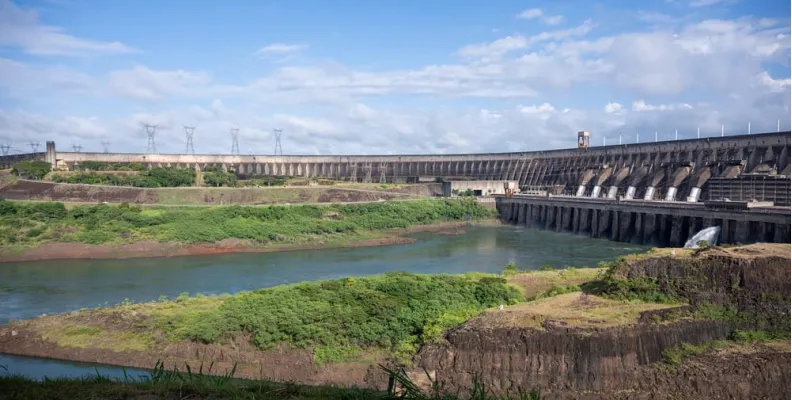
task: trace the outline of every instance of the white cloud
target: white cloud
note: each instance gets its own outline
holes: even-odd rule
[[[614,114],[621,113],[623,109],[621,104],[614,102],[612,102],[605,105],[604,109],[605,113],[610,114]]]
[[[255,55],[266,56],[276,54],[280,54],[293,53],[307,48],[307,45],[291,44],[278,43],[274,43],[263,47],[258,50],[254,53]]]
[[[523,11],[517,15],[517,18],[524,19],[528,20],[541,17],[543,15],[543,11],[542,10],[537,8],[532,8],[534,9],[527,9]]]
[[[517,106],[520,112],[528,114],[544,114],[549,113],[555,111],[555,109],[550,103],[544,103],[538,106],[534,105],[530,106]]]
[[[541,18],[544,23],[548,25],[555,25],[559,24],[564,21],[564,17],[560,15],[548,15],[544,13],[542,9],[536,8],[527,9],[516,15],[516,18],[520,19],[529,20]]]
[[[668,104],[652,105],[648,104],[643,100],[638,100],[633,102],[632,109],[634,111],[640,112],[649,111],[666,111],[682,109],[692,109],[693,107],[686,103],[672,104]]]
[[[34,10],[20,8],[9,0],[0,0],[0,47],[13,47],[20,48],[29,54],[50,56],[54,55],[71,56],[94,54],[112,54],[135,53],[139,51],[118,41],[105,42],[79,38],[68,34],[58,27],[44,25],[40,23],[38,13]]]
[[[620,132],[641,132],[641,136],[683,128],[720,131],[720,125],[741,126],[747,121],[772,121],[772,127],[753,126],[754,131],[775,130],[776,118],[789,118],[790,75],[767,72],[768,63],[789,67],[789,27],[786,21],[745,17],[727,20],[678,21],[633,32],[599,34],[592,19],[566,29],[549,29],[539,34],[515,33],[493,41],[463,46],[457,52],[462,56],[456,63],[423,65],[414,68],[366,70],[328,61],[305,65],[277,65],[269,72],[247,82],[229,83],[202,70],[157,70],[143,65],[93,76],[63,67],[0,59],[0,98],[21,104],[1,111],[0,139],[9,142],[55,139],[61,149],[77,137],[87,149],[102,150],[97,137],[107,134],[116,150],[145,151],[146,139],[141,122],[158,123],[162,127],[157,137],[159,151],[183,151],[184,136],[181,125],[197,125],[195,145],[198,152],[230,152],[229,127],[240,128],[240,148],[270,155],[273,145],[271,127],[284,129],[284,152],[305,154],[428,153],[533,150],[575,146],[575,131],[590,130],[597,145],[605,134],[611,144]],[[67,108],[51,116],[27,112],[47,98],[115,100],[120,102],[121,117],[90,119],[95,113],[88,105],[72,112]],[[628,103],[607,102],[611,99],[646,99]],[[288,54],[285,43],[276,57]]]

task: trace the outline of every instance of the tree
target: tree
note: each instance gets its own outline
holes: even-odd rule
[[[50,163],[43,161],[30,160],[26,161],[22,161],[14,164],[12,168],[12,173],[25,179],[32,179],[37,180],[42,179],[45,175],[51,171],[51,167]]]

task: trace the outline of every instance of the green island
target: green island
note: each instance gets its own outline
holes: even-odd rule
[[[431,229],[437,224],[474,222],[493,219],[496,211],[483,207],[473,199],[444,199],[317,206],[307,205],[257,207],[249,206],[207,207],[172,207],[128,205],[80,205],[68,208],[58,202],[14,202],[0,199],[0,254],[8,259],[51,243],[69,244],[79,249],[81,244],[103,246],[109,259],[124,249],[124,245],[145,243],[146,247],[129,250],[128,255],[165,253],[174,254],[174,246],[185,248],[206,245],[239,250],[274,250],[307,247],[317,248],[322,247],[367,245],[366,241],[377,240],[370,244],[384,244],[404,242],[396,230],[419,227]],[[59,246],[58,250],[66,257],[69,253],[69,246]],[[100,255],[103,248],[95,249]]]
[[[641,381],[688,382],[694,376],[726,364],[741,370],[721,376],[726,391],[743,368],[781,366],[789,361],[789,244],[755,245],[693,249],[655,249],[590,268],[526,271],[511,263],[499,274],[430,275],[395,272],[382,275],[293,284],[221,296],[188,296],[137,304],[131,302],[10,323],[0,329],[0,351],[155,369],[142,379],[117,381],[96,377],[38,382],[16,377],[0,377],[0,387],[11,388],[17,398],[132,398],[209,398],[381,399],[537,399],[571,392],[552,384],[560,372],[568,382],[587,378],[557,367],[575,355],[580,343],[601,343],[588,346],[588,366],[600,381],[626,381],[638,386],[600,390],[604,396],[645,391],[662,391],[672,397],[684,395],[684,383],[640,388]],[[488,362],[527,355],[545,358],[544,370],[532,370],[533,381],[516,390],[491,390],[502,378],[492,375]],[[605,370],[599,359],[612,357],[611,347],[618,346],[625,368]],[[442,379],[473,379],[465,391],[453,393],[442,389]],[[277,370],[284,360],[309,360],[291,365],[286,372]],[[559,353],[545,353],[552,342]],[[516,338],[530,335],[528,343]],[[649,361],[637,363],[636,355]],[[637,337],[644,345],[635,348]],[[770,385],[762,390],[780,390]]]

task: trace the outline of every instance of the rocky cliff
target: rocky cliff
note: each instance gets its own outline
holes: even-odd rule
[[[424,369],[448,391],[452,392],[471,387],[475,379],[496,394],[511,394],[534,389],[542,389],[542,399],[713,399],[789,399],[790,354],[788,345],[769,347],[765,345],[728,342],[727,350],[716,347],[688,356],[683,363],[672,365],[664,361],[664,352],[677,349],[683,344],[704,348],[727,338],[737,329],[754,329],[758,327],[743,320],[709,320],[692,318],[697,306],[706,303],[738,311],[747,315],[772,314],[775,322],[789,318],[790,268],[789,245],[771,246],[753,245],[726,249],[713,249],[700,252],[663,250],[656,254],[626,259],[611,268],[610,278],[620,280],[644,279],[657,285],[662,292],[692,304],[646,311],[631,320],[621,319],[618,325],[595,319],[596,315],[614,316],[601,311],[585,310],[579,303],[553,304],[555,308],[537,303],[528,303],[510,317],[484,317],[489,324],[472,320],[448,332],[443,343],[423,346],[417,358],[418,371]],[[536,314],[535,309],[542,309],[543,315]],[[531,326],[528,320],[541,323]]]

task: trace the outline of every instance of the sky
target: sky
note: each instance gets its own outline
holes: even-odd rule
[[[790,129],[790,2],[777,0],[576,0],[534,1],[434,0],[430,1],[286,0],[171,1],[137,0],[0,0],[0,142],[18,152],[30,152],[30,142],[55,141],[59,152],[81,146],[83,151],[147,152],[146,124],[157,125],[155,141],[159,153],[185,152],[185,126],[194,126],[195,153],[231,153],[233,129],[237,129],[242,154],[274,154],[274,129],[281,129],[283,154],[439,154],[544,150],[576,146],[576,131],[591,131],[592,145],[644,142],[690,138],[734,134],[756,133]]]

